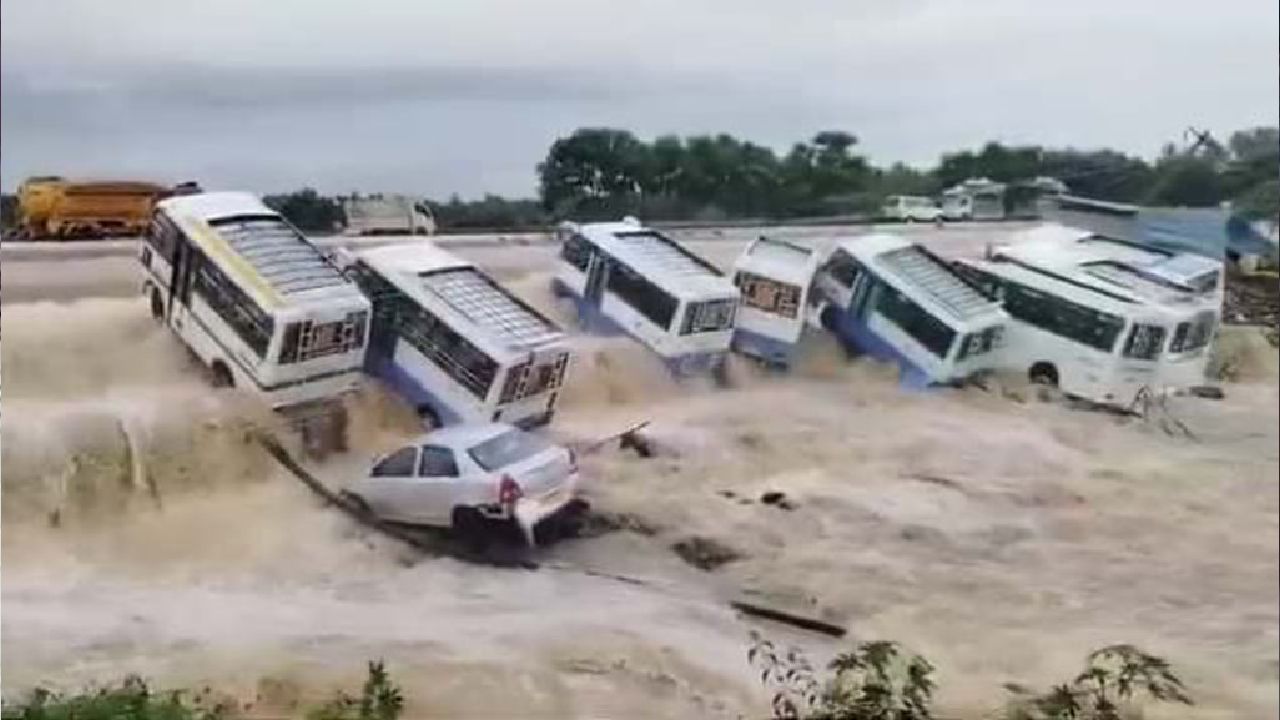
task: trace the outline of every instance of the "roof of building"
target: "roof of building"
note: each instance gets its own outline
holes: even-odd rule
[[[611,256],[671,292],[684,297],[699,298],[711,295],[737,297],[738,291],[729,278],[711,263],[693,253],[674,240],[654,230],[643,227],[636,221],[615,223],[593,223],[576,226],[576,231]]]

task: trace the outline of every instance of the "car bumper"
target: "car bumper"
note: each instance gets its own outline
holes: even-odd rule
[[[529,532],[537,525],[582,503],[577,494],[578,476],[575,472],[568,482],[556,489],[535,497],[524,496],[516,504],[514,512],[515,520]]]

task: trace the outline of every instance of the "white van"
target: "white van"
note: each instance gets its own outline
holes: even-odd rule
[[[883,217],[890,220],[905,222],[935,222],[942,214],[942,210],[931,198],[915,196],[889,196],[880,210]]]

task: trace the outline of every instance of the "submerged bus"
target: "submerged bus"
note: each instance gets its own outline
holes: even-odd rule
[[[618,223],[564,224],[559,230],[562,243],[551,288],[557,297],[573,299],[582,327],[599,334],[627,334],[657,354],[678,378],[707,372],[718,374],[724,370],[731,341],[739,291],[720,270],[661,233],[644,227],[632,217]]]
[[[733,281],[741,292],[732,342],[732,350],[784,369],[790,365],[806,322],[806,311],[812,282],[820,257],[815,249],[783,241],[761,237],[749,244],[735,263]]]
[[[373,302],[373,323],[366,369],[411,403],[426,422],[434,426],[471,422],[506,422],[526,428],[547,423],[553,417],[571,358],[568,337],[552,322],[473,265],[426,241],[354,251],[338,250],[338,262]]]
[[[173,197],[158,203],[139,257],[145,276],[143,286],[153,317],[167,325],[207,367],[214,385],[240,387],[254,392],[301,424],[309,449],[320,452],[333,443],[341,447],[345,417],[338,399],[359,387],[371,304],[300,231],[250,193],[220,192]]]
[[[816,273],[815,288],[821,293],[820,324],[835,335],[848,350],[899,364],[903,385],[916,388],[956,382],[994,368],[1008,319],[994,297],[955,272],[949,264],[924,248],[896,235],[874,234],[841,241]]]
[[[1030,380],[1059,386],[1067,394],[1104,405],[1130,406],[1143,388],[1154,391],[1203,385],[1209,349],[1221,317],[1222,263],[1210,258],[1160,249],[1051,224],[1025,233],[1015,243],[992,249],[986,259],[957,261],[956,269],[1000,298],[1012,319],[1010,337],[1001,357],[1003,367],[1025,373]]]

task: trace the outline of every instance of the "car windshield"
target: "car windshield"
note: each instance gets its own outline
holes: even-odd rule
[[[549,444],[539,437],[516,429],[512,429],[491,438],[470,449],[469,453],[475,462],[483,469],[491,472],[507,466],[521,462],[549,448]]]

